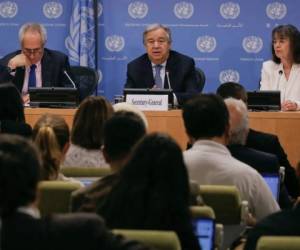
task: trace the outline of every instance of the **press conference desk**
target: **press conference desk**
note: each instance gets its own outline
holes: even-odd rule
[[[292,165],[295,166],[298,161],[300,161],[300,112],[250,112],[249,117],[250,127],[257,130],[268,132],[278,135],[281,143],[285,150]],[[173,110],[169,111],[146,111],[145,113],[149,123],[149,132],[156,131],[167,132],[178,142],[182,149],[185,149],[187,141],[187,135],[186,137],[183,121],[181,115],[181,110]],[[33,126],[34,124],[41,115],[45,113],[54,113],[63,116],[71,129],[73,117],[75,113],[76,109],[57,109],[35,108],[26,108],[25,111],[26,121]]]

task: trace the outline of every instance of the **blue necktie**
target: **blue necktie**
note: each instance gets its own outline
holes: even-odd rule
[[[162,78],[161,77],[160,72],[162,68],[162,65],[156,65],[154,66],[155,70],[155,84],[157,88],[161,88],[163,89],[164,87],[162,82]]]
[[[35,74],[36,65],[34,64],[33,63],[30,67],[29,78],[28,82],[28,86],[29,88],[34,87],[36,87],[36,72]]]

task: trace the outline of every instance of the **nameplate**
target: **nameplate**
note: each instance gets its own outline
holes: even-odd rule
[[[127,94],[126,97],[126,103],[132,104],[133,105],[144,111],[167,111],[168,109],[168,95],[158,95],[150,94],[152,95],[144,94]]]

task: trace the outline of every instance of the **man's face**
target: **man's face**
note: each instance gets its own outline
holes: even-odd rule
[[[169,55],[170,48],[171,46],[167,32],[164,29],[161,28],[154,30],[147,33],[145,37],[145,46],[149,59],[155,64],[161,64],[166,61]]]
[[[25,33],[22,45],[22,51],[24,55],[28,58],[31,64],[35,64],[40,61],[43,55],[43,52],[44,50],[41,35],[37,32],[31,32],[29,31]]]

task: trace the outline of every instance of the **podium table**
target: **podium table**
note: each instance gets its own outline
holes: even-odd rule
[[[300,159],[300,130],[298,133],[297,129],[300,128],[300,112],[249,112],[249,121],[250,127],[256,130],[267,132],[278,135],[281,143],[285,150],[292,165],[295,166]],[[149,132],[159,131],[169,133],[179,144],[184,151],[188,140],[185,130],[181,114],[181,110],[171,110],[169,111],[146,111],[144,112],[148,120],[149,126]],[[71,128],[74,115],[76,110],[74,109],[59,109],[37,108],[26,108],[25,111],[26,121],[33,126],[40,116],[45,113],[52,113],[60,115],[64,117],[70,128]]]

